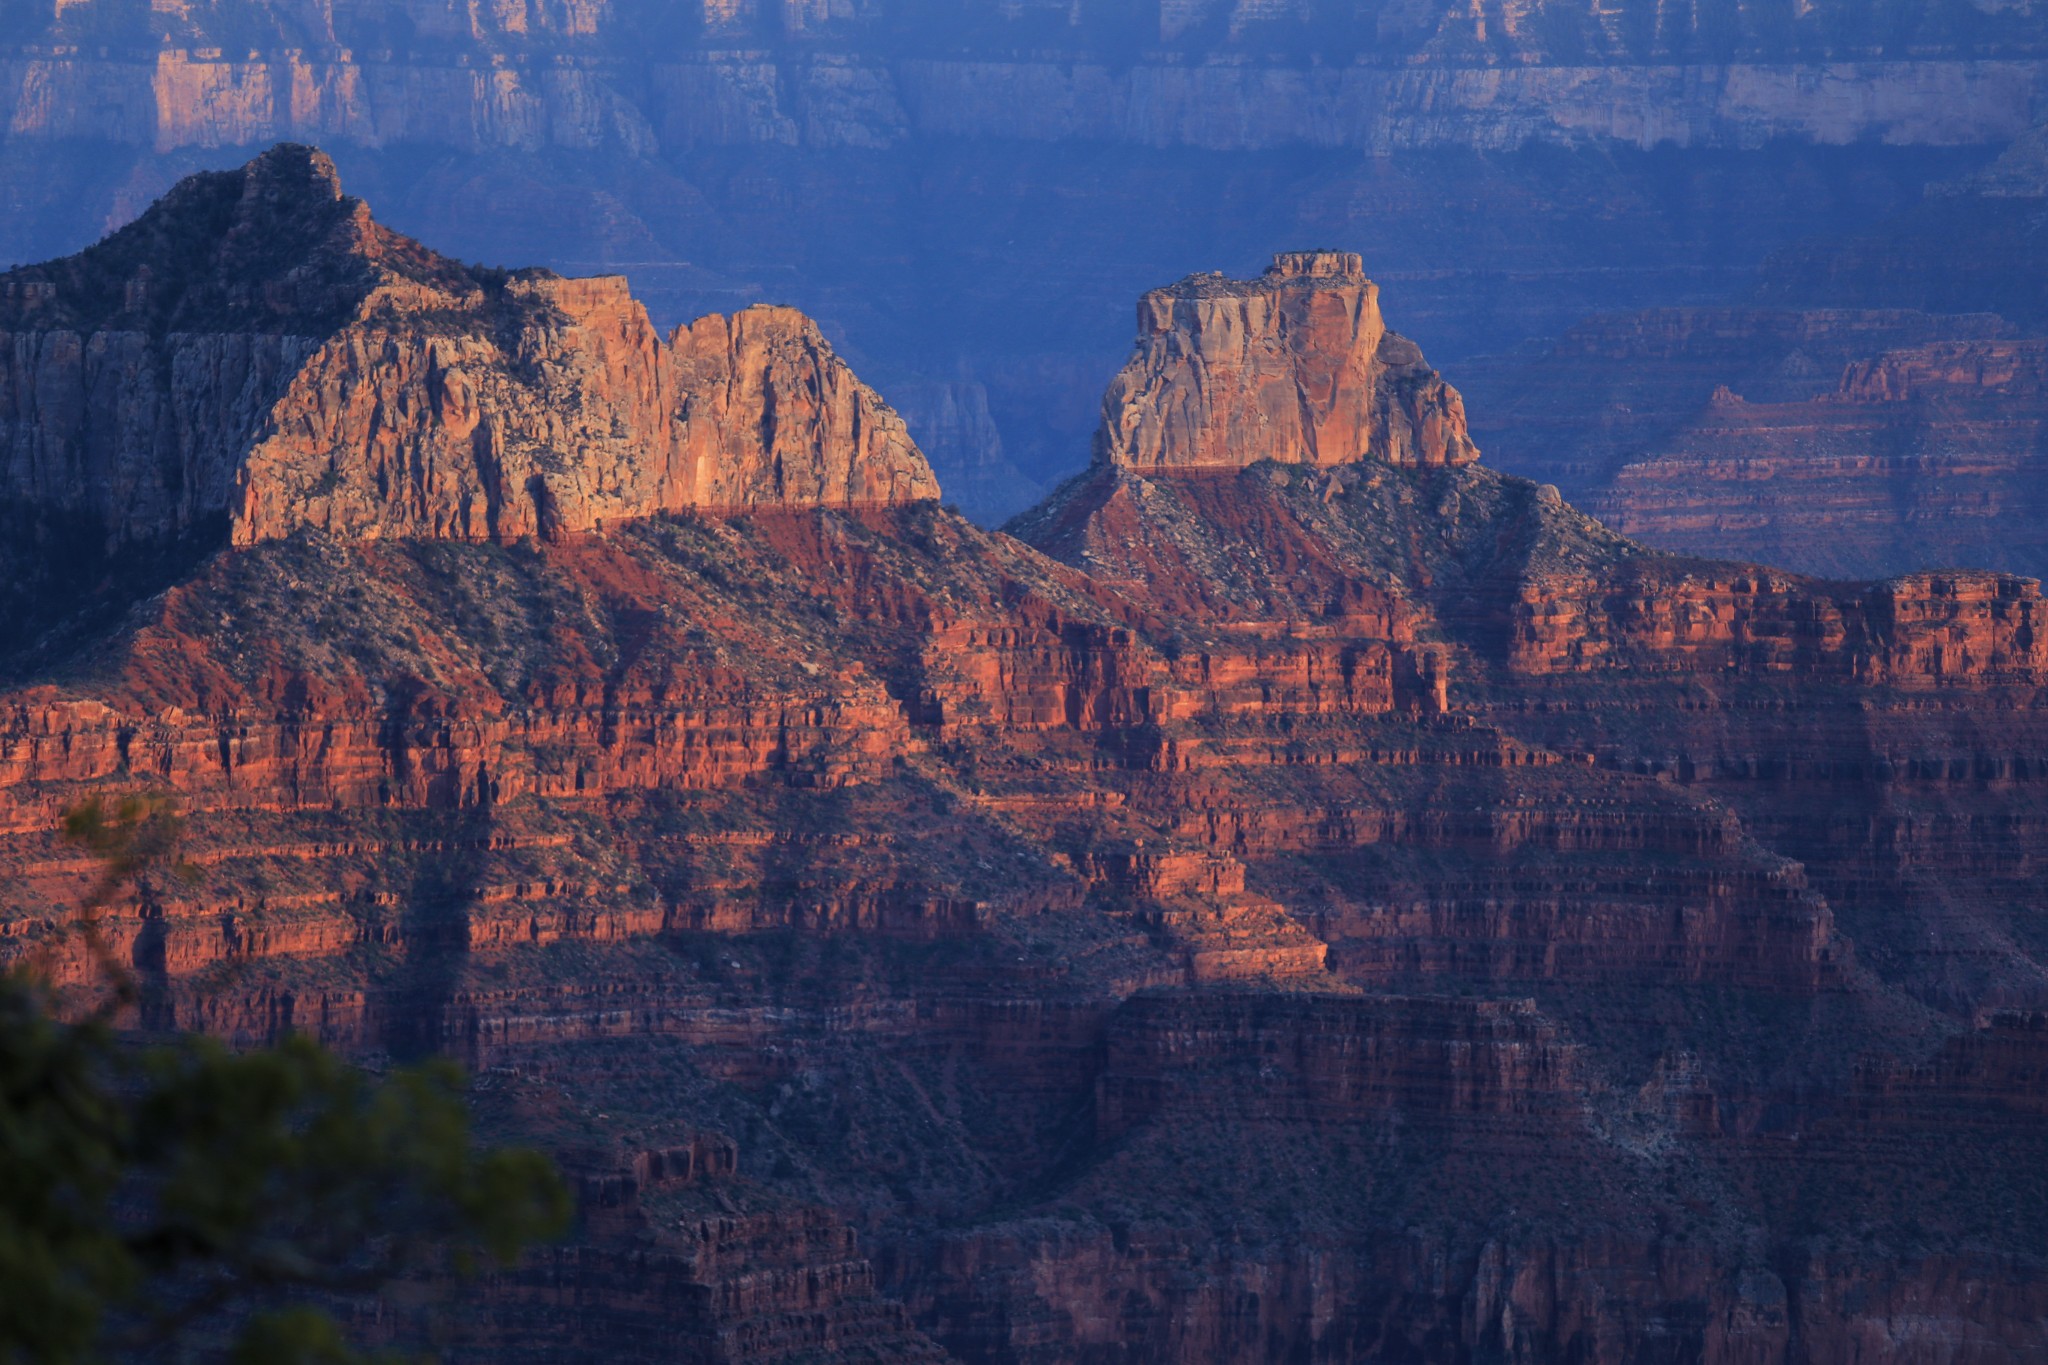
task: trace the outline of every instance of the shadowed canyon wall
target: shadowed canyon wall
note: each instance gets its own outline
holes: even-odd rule
[[[1679,12],[1658,5],[1375,3],[1339,10],[1310,4],[1172,0],[1151,12],[1106,4],[927,7],[910,0],[858,5],[585,3],[457,8],[429,1],[124,9],[106,0],[41,0],[13,16],[6,79],[13,133],[174,146],[240,146],[288,137],[377,145],[415,139],[465,148],[620,145],[636,152],[708,143],[881,147],[912,138],[993,136],[1247,149],[1302,142],[1374,151],[1455,146],[1506,149],[1534,140],[1754,147],[1777,138],[1963,145],[2008,140],[2030,125],[2048,46],[2032,3],[1981,6],[1958,0],[1875,13],[1835,0],[1788,14],[1717,4]]]
[[[1463,371],[1488,413],[1482,432],[1504,466],[1549,481],[1623,532],[1682,552],[1762,558],[1812,572],[1860,577],[1940,566],[2048,573],[2041,518],[2041,339],[2048,315],[2033,283],[2037,225],[2047,191],[2040,131],[2033,131],[1982,171],[1938,184],[1923,202],[1887,220],[1793,245],[1763,265],[1744,305],[1597,317],[1537,353],[1476,360]]]

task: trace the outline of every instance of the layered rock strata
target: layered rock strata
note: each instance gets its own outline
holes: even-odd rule
[[[1820,236],[1782,250],[1756,273],[1753,306],[1672,310],[1596,318],[1575,328],[1540,355],[1483,359],[1460,374],[1487,414],[1481,436],[1502,466],[1552,483],[1623,532],[1679,552],[1758,559],[1814,573],[1861,579],[1947,566],[2042,575],[2048,556],[2040,538],[2041,334],[2048,312],[2032,272],[2043,193],[2041,135],[2033,133],[1984,170],[1940,186],[1905,212],[1847,235]]]
[[[1752,402],[1723,387],[1678,433],[1627,463],[1588,506],[1618,531],[1691,554],[1761,555],[1816,571],[1851,574],[1929,564],[1998,567],[2036,574],[2048,569],[2048,551],[2029,530],[2045,511],[2040,494],[2044,417],[2041,394],[2041,342],[1942,342],[1851,362],[1834,392],[1800,403]]]
[[[1554,482],[1619,531],[1679,552],[1754,558],[1838,576],[1884,575],[1939,565],[2039,573],[2048,568],[2048,552],[2026,528],[2037,522],[2042,344],[2016,336],[2014,325],[1992,315],[1730,309],[1598,320],[1577,330],[1541,361],[1481,373],[1480,384],[1503,404],[1489,432],[1511,468]]]
[[[2014,325],[1993,313],[1930,313],[1907,308],[1827,308],[1663,308],[1585,319],[1535,356],[1479,358],[1460,367],[1466,386],[1484,397],[1475,420],[1493,462],[1532,479],[1555,484],[1572,500],[1603,492],[1624,465],[1674,440],[1722,388],[1758,404],[1804,404],[1836,392],[1846,367],[1888,351],[1945,341],[1988,342],[2015,336]]]
[[[811,343],[762,341],[752,314],[655,341],[608,288],[513,275],[451,325],[476,376],[463,402],[414,363],[446,338],[401,308],[337,394],[383,394],[365,450],[439,450],[452,422],[560,423],[557,519],[480,535],[442,484],[384,502],[311,489],[263,506],[274,534],[217,537],[195,564],[0,697],[0,948],[89,993],[96,963],[65,926],[97,869],[57,836],[61,812],[87,794],[168,790],[187,813],[190,878],[152,880],[105,914],[105,937],[137,973],[139,1021],[253,1041],[305,1029],[365,1057],[447,1050],[472,1063],[487,1129],[564,1152],[586,1197],[576,1242],[477,1290],[449,1358],[840,1360],[1701,1359],[1854,1359],[2026,1361],[2046,1303],[2037,1054],[2048,983],[2035,926],[2048,754],[2039,584],[2010,574],[1927,574],[1854,585],[1652,552],[1574,511],[1552,490],[1475,465],[1455,406],[1436,406],[1439,460],[1374,433],[1385,376],[1428,373],[1367,336],[1368,291],[1350,261],[1312,255],[1220,298],[1279,297],[1265,350],[1170,329],[1153,384],[1118,387],[1112,431],[1173,414],[1179,440],[1220,449],[1247,427],[1217,395],[1293,394],[1292,461],[1100,463],[1006,533],[981,531],[913,489],[869,496],[893,446]],[[598,415],[668,414],[667,444]]]
[[[230,9],[155,8],[120,15],[94,4],[48,4],[25,11],[9,33],[7,123],[16,136],[107,139],[163,149],[247,145],[288,137],[382,145],[437,143],[465,150],[623,147],[642,154],[709,144],[877,148],[920,137],[1000,136],[1254,150],[1301,143],[1375,151],[1583,142],[1752,148],[1776,139],[1946,145],[1991,143],[2024,130],[2039,92],[2044,44],[2039,15],[2025,5],[1900,15],[1872,34],[1847,0],[1824,0],[1793,16],[1675,15],[1647,0],[1478,11],[1443,0],[1369,4],[1338,14],[1271,0],[1175,0],[1143,15],[1093,0],[1070,6],[973,4],[939,21],[892,4],[771,6],[758,0],[706,0],[700,5],[500,5],[468,11],[428,3],[287,5],[251,0]]]

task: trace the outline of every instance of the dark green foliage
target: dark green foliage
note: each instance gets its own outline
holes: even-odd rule
[[[119,973],[109,1002],[80,1021],[63,1018],[55,993],[25,969],[0,978],[0,1285],[0,1364],[87,1361],[155,1351],[186,1355],[196,1343],[231,1350],[236,1361],[349,1361],[358,1355],[309,1295],[370,1293],[399,1275],[458,1276],[515,1259],[524,1245],[559,1234],[568,1219],[568,1196],[545,1157],[528,1150],[481,1151],[472,1144],[462,1074],[451,1063],[431,1062],[378,1077],[353,1068],[307,1038],[239,1054],[198,1036],[145,1045],[123,1037],[109,1021],[134,991]],[[94,915],[118,887],[173,870],[179,821],[165,803],[132,799],[110,810],[94,802],[71,813],[66,833],[104,859],[107,871],[79,923],[104,965]]]

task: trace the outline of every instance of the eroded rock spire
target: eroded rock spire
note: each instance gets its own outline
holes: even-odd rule
[[[1139,303],[1137,350],[1105,394],[1096,458],[1144,472],[1244,467],[1262,460],[1325,466],[1372,460],[1407,466],[1463,465],[1477,459],[1459,394],[1426,364],[1414,343],[1386,329],[1374,286],[1356,254],[1320,251],[1280,254],[1257,281],[1231,280],[1219,274],[1197,275],[1146,294]]]

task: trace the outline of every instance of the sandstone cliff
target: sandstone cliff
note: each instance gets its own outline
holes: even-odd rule
[[[640,154],[711,144],[878,148],[917,138],[995,136],[1248,149],[1300,144],[1373,150],[1598,142],[1753,148],[1775,139],[1951,145],[1996,142],[2026,128],[2042,83],[2043,22],[2032,4],[1901,12],[1875,28],[1849,0],[1823,0],[1779,21],[1739,9],[1707,15],[1638,0],[1473,7],[1444,0],[1377,0],[1335,12],[1298,0],[1174,0],[1143,14],[1109,3],[967,5],[941,19],[897,4],[768,4],[760,0],[492,5],[458,9],[428,1],[303,5],[247,0],[230,7],[157,6],[125,13],[95,2],[32,6],[15,22],[0,75],[15,136],[102,139],[158,149],[250,145],[288,137],[373,145],[438,142],[466,150],[617,147]]]
[[[1282,253],[1259,280],[1247,282],[1202,275],[1145,295],[1138,308],[1138,350],[1105,394],[1096,458],[1141,472],[1241,468],[1260,461],[1327,466],[1370,459],[1393,465],[1460,465],[1479,457],[1467,434],[1462,399],[1423,360],[1413,343],[1388,330],[1379,311],[1378,292],[1353,253]]]
[[[729,317],[709,316],[676,332],[670,341],[680,400],[680,441],[690,478],[687,504],[715,508],[824,505],[891,505],[939,496],[938,486],[900,418],[839,361],[813,321],[788,308],[755,307]]]

